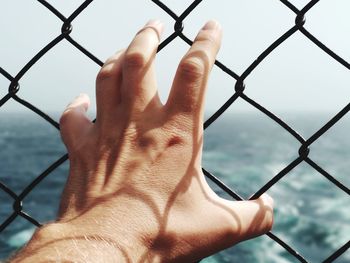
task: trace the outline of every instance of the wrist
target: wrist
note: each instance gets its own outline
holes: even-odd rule
[[[92,226],[82,224],[79,228],[75,223],[56,223],[50,223],[41,227],[36,230],[28,244],[9,262],[14,263],[41,262],[70,262],[133,262],[141,257],[141,253],[147,255],[148,253],[147,248],[138,241],[133,242],[130,240],[136,240],[135,236],[131,235],[127,237],[125,236],[119,236],[115,233],[105,233],[98,230],[93,232]]]

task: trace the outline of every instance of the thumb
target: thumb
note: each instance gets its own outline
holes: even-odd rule
[[[62,139],[68,149],[71,149],[86,131],[90,127],[93,125],[89,119],[86,115],[86,112],[90,104],[90,100],[87,94],[81,94],[75,98],[66,108],[60,118],[60,128]]]
[[[273,210],[274,202],[272,198],[267,194],[262,194],[259,198],[255,200],[243,201],[233,201],[223,200],[227,205],[231,213],[232,221],[231,219],[234,235],[233,240],[234,244],[266,233],[271,230],[273,223]]]
[[[273,199],[266,194],[255,200],[243,201],[232,201],[224,199],[214,194],[210,194],[206,197],[209,202],[204,202],[201,208],[202,213],[201,220],[199,225],[200,231],[195,235],[201,239],[195,243],[200,245],[196,254],[201,254],[202,258],[218,252],[222,250],[230,247],[240,242],[266,233],[271,230],[273,223]]]

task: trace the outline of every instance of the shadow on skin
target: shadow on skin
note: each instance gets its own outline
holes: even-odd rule
[[[192,117],[192,142],[191,157],[185,167],[182,176],[177,176],[177,181],[164,204],[160,205],[153,192],[148,191],[146,181],[143,190],[131,184],[140,180],[140,174],[134,173],[137,168],[142,167],[142,160],[124,160],[120,158],[128,142],[111,138],[107,140],[108,144],[105,148],[101,154],[107,154],[108,158],[103,169],[105,178],[102,187],[108,187],[118,182],[125,185],[114,192],[92,199],[85,196],[91,183],[91,178],[85,177],[83,182],[76,182],[74,178],[66,184],[72,189],[79,184],[83,189],[80,193],[70,190],[76,199],[75,208],[78,214],[64,221],[68,222],[78,218],[96,207],[103,207],[105,203],[123,196],[128,197],[143,203],[153,216],[157,230],[149,245],[151,251],[146,251],[137,263],[152,262],[161,256],[167,262],[195,262],[220,250],[228,247],[242,240],[254,236],[242,234],[242,223],[239,216],[231,208],[220,202],[211,195],[205,181],[200,176],[204,176],[199,168],[198,162],[201,158],[203,138],[203,125],[198,123],[199,117],[191,112],[197,105],[188,105],[188,110],[185,114]],[[232,218],[232,224],[237,232],[237,236],[229,236],[224,234],[214,239],[206,236],[212,235],[203,223],[202,230],[207,232],[202,233],[181,229],[177,232],[172,231],[169,227],[170,214],[177,201],[184,195],[188,194],[191,185],[197,185],[203,199],[216,208],[211,211],[219,211],[223,209],[223,213],[228,213]],[[136,138],[140,138],[136,143],[137,147],[147,153],[152,148],[160,149],[157,155],[151,157],[150,167],[143,167],[146,176],[151,169],[151,165],[161,159],[166,151],[183,143],[182,139],[174,134],[169,135],[168,141],[160,142],[156,141],[150,136],[145,135],[148,131],[165,126],[169,119],[169,112],[167,112],[168,118],[160,117],[156,123],[153,119],[140,127],[138,122],[131,119],[134,104],[128,103],[122,123],[111,123],[111,129],[117,130],[116,126],[121,131],[116,138],[123,138],[130,123],[135,121],[136,127]],[[90,238],[96,241],[107,242],[122,254],[125,262],[132,262],[132,256],[128,250],[112,239],[102,236],[82,236],[78,235],[63,238],[48,242],[33,250],[32,255],[48,245],[65,240],[85,240]],[[249,228],[249,232],[253,233],[262,227],[258,224],[262,224],[264,214],[257,211]],[[157,93],[146,107],[143,112],[151,112],[163,113],[156,104],[158,94]],[[69,209],[68,204],[64,204],[60,207],[59,218]],[[203,52],[192,54],[208,62],[203,64],[209,65],[208,59]],[[201,91],[199,95],[202,99],[205,90],[201,82],[197,88]],[[158,180],[169,180],[169,184],[173,183],[175,179],[162,176]],[[171,112],[171,117],[183,114],[183,110]],[[265,212],[266,208],[262,201],[258,203],[259,209]],[[216,217],[211,214],[200,214],[199,216]],[[151,64],[150,60],[144,70],[148,71]],[[188,222],[193,224],[192,218],[188,218]],[[196,222],[203,222],[206,218],[202,218]],[[102,167],[96,167],[95,173]],[[97,120],[95,125],[102,125]],[[207,67],[204,72],[210,72]],[[194,111],[198,114],[202,112]],[[146,116],[155,116],[150,114]],[[150,174],[153,179],[154,175]],[[120,125],[124,125],[121,129]]]
[[[198,243],[198,236],[202,233],[188,233],[185,235],[181,235],[182,233],[167,232],[167,228],[171,209],[180,195],[186,193],[191,184],[196,180],[205,199],[209,202],[228,213],[232,216],[232,225],[237,226],[237,234],[241,234],[242,228],[242,223],[238,215],[234,213],[232,209],[224,204],[219,202],[209,195],[207,190],[208,186],[202,185],[207,183],[199,178],[203,176],[202,172],[192,175],[197,165],[198,157],[201,157],[203,138],[203,119],[198,126],[198,119],[202,119],[202,115],[199,117],[192,113],[193,109],[198,105],[188,105],[188,111],[192,116],[192,128],[193,139],[191,159],[190,160],[186,171],[168,199],[165,208],[162,213],[161,219],[159,222],[159,231],[153,242],[152,247],[153,256],[145,253],[139,262],[150,262],[157,257],[157,250],[161,255],[164,248],[169,248],[176,247],[176,242],[183,240],[189,244],[193,241],[194,246],[190,246],[191,252],[191,256],[186,255],[186,251],[175,258],[171,258],[171,253],[169,258],[166,258],[166,262],[192,262],[197,261],[218,251],[233,245],[235,243],[239,242],[242,237],[223,237],[226,238],[230,238],[224,246],[216,247],[214,242],[205,246],[196,247],[196,243]],[[252,233],[258,229],[261,228],[259,224],[263,222],[264,213],[257,212],[249,228],[252,229],[249,233]],[[197,51],[199,52],[193,52],[191,56],[201,57],[202,61],[205,61],[204,65],[209,65],[209,59],[204,52]],[[265,211],[266,207],[260,199],[259,202],[259,209]],[[199,88],[200,92],[199,98],[203,98],[205,92],[205,88]],[[243,239],[247,239],[254,235],[248,235]],[[208,67],[203,72],[209,72]],[[201,114],[198,110],[194,112]],[[173,112],[175,116],[178,112]]]

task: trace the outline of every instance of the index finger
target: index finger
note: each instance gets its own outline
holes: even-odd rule
[[[191,47],[181,61],[178,67],[166,105],[171,111],[181,111],[187,113],[203,116],[205,95],[208,78],[221,44],[222,32],[221,27],[218,22],[211,20],[205,24],[196,37]]]

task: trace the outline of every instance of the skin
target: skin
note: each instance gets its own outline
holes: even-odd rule
[[[179,64],[167,102],[163,106],[158,95],[154,62],[162,31],[162,23],[152,20],[138,32],[126,50],[121,50],[108,59],[98,74],[96,81],[97,120],[92,124],[85,114],[90,103],[87,95],[81,94],[66,108],[60,120],[62,138],[68,150],[70,163],[70,174],[63,192],[57,220],[38,228],[29,242],[10,262],[183,262],[194,262],[244,240],[263,234],[271,229],[273,222],[273,199],[265,194],[255,201],[231,201],[220,198],[209,188],[201,169],[201,162],[203,142],[203,117],[205,96],[208,78],[220,46],[222,35],[221,26],[215,21],[209,21],[199,32],[193,44]]]

